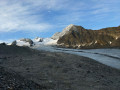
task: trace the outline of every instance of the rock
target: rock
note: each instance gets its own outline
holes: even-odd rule
[[[43,38],[36,37],[34,40],[38,42],[43,42]]]
[[[92,72],[88,70],[87,73],[88,74]]]
[[[6,45],[6,43],[2,42],[4,43],[0,43],[0,45]]]
[[[14,41],[13,41],[11,45],[16,45],[17,44],[16,40]]]

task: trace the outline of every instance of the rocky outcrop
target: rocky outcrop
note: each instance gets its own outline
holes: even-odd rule
[[[31,47],[34,43],[31,39],[25,38],[21,39],[20,40],[20,41],[27,42],[30,44]]]
[[[57,43],[62,46],[64,47],[79,48],[101,48],[116,47],[120,47],[120,26],[117,27],[105,28],[98,30],[94,30],[86,29],[81,26],[71,25],[73,26],[69,25],[72,27],[68,28],[69,26],[67,27],[68,29],[65,28],[62,32],[60,33],[64,32],[63,31],[66,32],[67,32],[60,36],[58,41]],[[64,31],[64,30],[65,30],[67,31]]]
[[[11,45],[17,45],[17,44],[16,40],[12,42]]]

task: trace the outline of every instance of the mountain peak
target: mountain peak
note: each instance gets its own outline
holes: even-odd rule
[[[78,29],[81,30],[85,29],[81,26],[79,26],[72,24],[68,25],[65,29],[64,28],[62,32],[66,32],[71,30],[74,31],[78,31]]]
[[[70,26],[69,24],[66,28],[65,27],[61,33],[63,33],[63,35],[67,34],[68,32],[72,30],[73,31],[78,31],[77,25],[70,24]],[[81,27],[81,26],[80,25],[80,27]]]
[[[69,27],[76,26],[73,24],[71,24],[66,27]]]
[[[71,24],[69,25],[64,29],[63,29],[62,33],[63,32],[69,31],[72,27],[75,27],[75,25]]]
[[[68,34],[70,30],[71,31],[78,31],[78,29],[85,29],[81,26],[79,26],[72,24],[68,25],[68,26],[64,28],[62,32],[58,32],[54,34],[51,38],[56,40],[57,39],[58,39],[66,34]]]
[[[62,32],[58,32],[54,34],[51,38],[56,40],[57,39],[58,39],[66,34],[73,28],[73,30],[77,30],[78,29],[74,26],[76,25],[71,24],[69,25],[65,28],[64,28]]]

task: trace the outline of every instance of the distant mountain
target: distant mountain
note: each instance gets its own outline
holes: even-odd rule
[[[65,28],[62,32],[58,32],[54,34],[51,38],[40,38],[38,37],[34,39],[25,38],[18,40],[13,41],[12,43],[8,43],[7,45],[13,45],[22,46],[26,46],[30,47],[31,46],[48,45],[55,45],[63,47],[72,48],[107,48],[116,47],[120,47],[120,26],[116,27],[102,28],[104,29],[97,30],[85,29],[84,27],[71,24]]]
[[[50,38],[43,38],[37,37],[34,39],[25,38],[17,40],[16,40],[11,43],[6,44],[8,45],[17,46],[26,46],[30,47],[33,46],[46,45],[57,45],[57,41],[59,40],[55,40]],[[2,44],[4,44],[3,42]]]
[[[34,44],[34,43],[31,39],[25,38],[22,39],[13,41],[11,44],[11,45],[24,46],[33,46]]]
[[[52,36],[53,39],[58,39],[57,43],[62,46],[64,47],[73,48],[103,48],[116,47],[120,47],[120,26],[116,27],[105,28],[98,30],[94,30],[86,29],[81,26],[77,26],[72,24],[67,27],[61,32],[57,33]]]

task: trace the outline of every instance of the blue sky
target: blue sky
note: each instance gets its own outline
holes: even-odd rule
[[[60,32],[64,28],[70,24],[73,24],[83,26],[84,28],[91,29],[98,29],[108,27],[119,26],[120,24],[120,0],[0,0],[0,42],[3,41],[11,41],[15,39],[19,39],[24,37],[27,38],[43,37],[50,37],[56,32]]]

